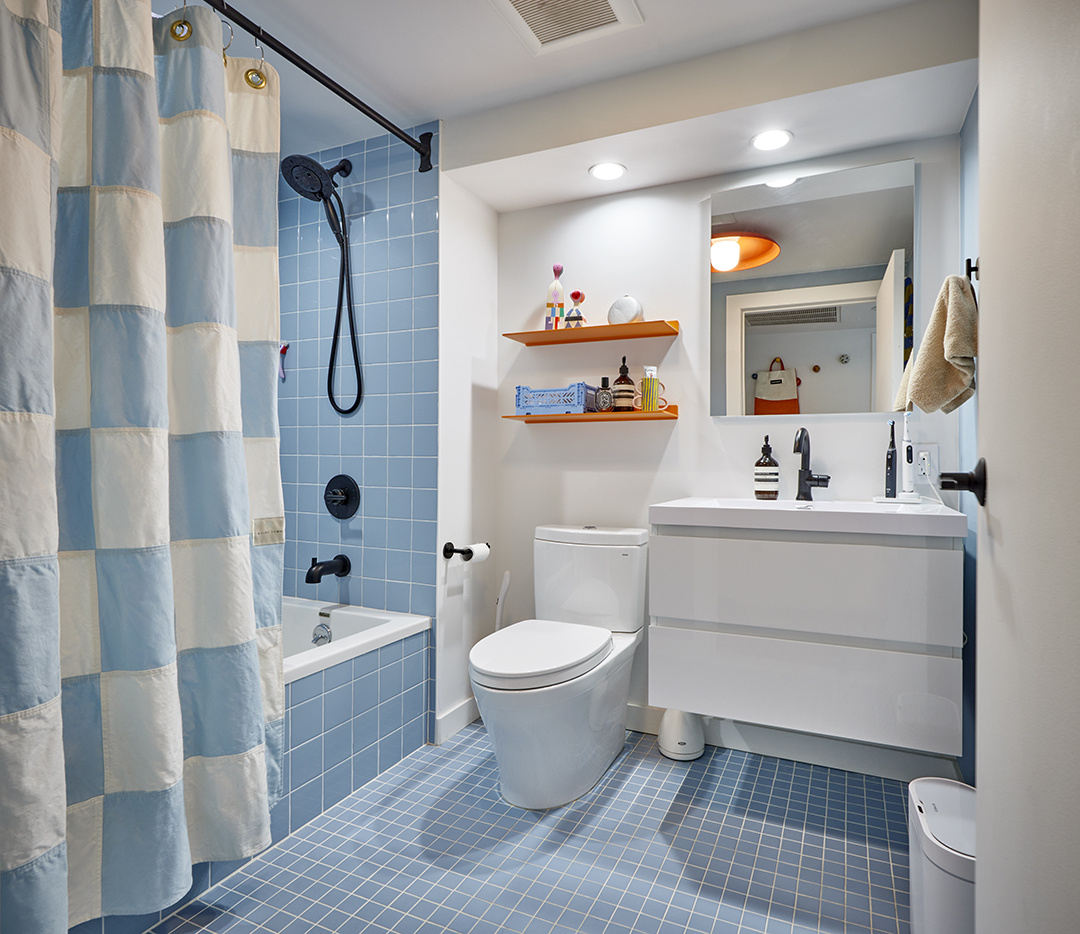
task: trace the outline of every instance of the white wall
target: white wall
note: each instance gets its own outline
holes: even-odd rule
[[[744,393],[746,411],[752,415],[757,384],[750,374],[757,373],[759,379],[764,379],[774,357],[780,356],[785,368],[794,368],[800,381],[799,392],[800,411],[815,412],[846,412],[856,409],[870,410],[872,378],[872,344],[876,330],[872,328],[824,329],[774,333],[781,329],[766,327],[746,328],[744,351],[746,375]],[[848,364],[840,364],[839,356],[846,353],[849,358]],[[815,365],[821,368],[816,374],[812,369]]]
[[[1068,414],[1076,405],[1071,390],[1056,397],[1039,378],[1055,360],[1070,361],[1080,343],[1076,274],[1080,243],[1080,57],[1080,6],[1073,0],[982,0],[980,15],[980,270],[979,451],[987,460],[988,490],[979,530],[978,603],[979,613],[977,759],[978,770],[976,926],[980,934],[1067,934],[1080,926],[1080,796],[1077,777],[1080,772],[1080,628],[1078,624],[1080,519],[1070,468],[1080,462],[1080,435]],[[1062,483],[1037,471],[1042,461],[1064,466]],[[1016,231],[1038,231],[1036,238],[1016,237]]]
[[[494,548],[493,560],[483,563],[437,557],[436,644],[436,742],[440,742],[478,716],[467,676],[467,654],[472,645],[493,628],[494,576],[500,548],[493,519],[495,470],[493,456],[496,427],[497,348],[493,336],[496,332],[497,220],[494,212],[447,176],[441,174],[439,234],[440,264],[439,398],[437,535],[440,551],[443,542],[451,541],[459,548],[475,541],[489,541]]]
[[[563,263],[566,287],[587,292],[583,309],[589,323],[604,323],[609,304],[625,292],[641,300],[647,318],[678,319],[682,330],[678,338],[531,348],[499,338],[497,412],[513,414],[515,386],[552,387],[616,374],[623,353],[635,375],[646,364],[657,364],[669,399],[681,408],[677,422],[529,425],[500,419],[496,437],[498,567],[513,572],[507,618],[520,619],[532,614],[532,538],[535,525],[547,523],[648,526],[648,504],[689,495],[751,496],[753,462],[759,457],[762,435],[769,432],[782,471],[781,497],[794,498],[797,460],[790,447],[797,427],[804,424],[812,435],[813,469],[833,476],[831,488],[814,493],[819,499],[865,499],[882,492],[888,414],[715,419],[709,415],[709,346],[710,290],[707,257],[710,194],[726,181],[715,177],[595,199],[501,214],[498,223],[498,331],[503,332],[542,328],[542,308],[553,262]],[[920,337],[943,278],[958,271],[958,148],[955,136],[882,148],[848,158],[847,164],[915,157],[918,198],[915,280],[916,336]],[[919,415],[912,420],[915,439],[939,442],[944,469],[953,469],[956,459],[956,416]],[[647,704],[646,673],[640,651],[632,688],[632,703]]]

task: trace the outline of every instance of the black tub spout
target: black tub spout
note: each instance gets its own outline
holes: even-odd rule
[[[305,579],[307,583],[318,584],[324,575],[331,574],[342,577],[349,575],[351,568],[351,562],[347,556],[340,554],[326,561],[319,562],[313,557]]]

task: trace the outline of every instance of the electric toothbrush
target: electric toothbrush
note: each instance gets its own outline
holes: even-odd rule
[[[902,476],[902,493],[911,494],[915,493],[914,480],[914,467],[913,446],[909,431],[909,419],[910,411],[905,410],[904,415],[904,424],[902,440],[901,462]]]
[[[886,462],[885,489],[884,497],[887,499],[896,499],[896,462],[897,452],[895,441],[894,420],[890,419],[888,423],[890,430],[890,441],[887,449]]]

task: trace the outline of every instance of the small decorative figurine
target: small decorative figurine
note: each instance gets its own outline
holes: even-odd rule
[[[581,310],[580,305],[585,299],[585,293],[581,290],[575,290],[570,293],[573,304],[572,310],[566,314],[565,321],[565,327],[570,328],[581,327],[586,323]]]
[[[545,325],[546,330],[558,329],[565,327],[565,294],[564,287],[559,278],[565,268],[560,264],[553,265],[554,279],[548,288],[547,295]]]

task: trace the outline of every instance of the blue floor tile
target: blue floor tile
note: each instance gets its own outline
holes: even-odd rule
[[[318,784],[298,787],[298,816],[314,818],[202,897],[199,903],[157,924],[153,934],[167,934],[182,920],[196,931],[292,934],[608,934],[830,934],[840,931],[880,934],[909,934],[905,785],[898,782],[711,747],[699,761],[677,762],[660,757],[653,737],[633,733],[606,777],[584,797],[560,809],[527,812],[507,805],[499,796],[497,767],[484,727],[474,724],[440,747],[422,746],[398,761],[400,737],[379,745],[378,754],[397,763],[376,777],[352,761],[352,793],[346,794],[348,762],[341,763],[342,779],[323,794],[324,812],[316,815]]]

